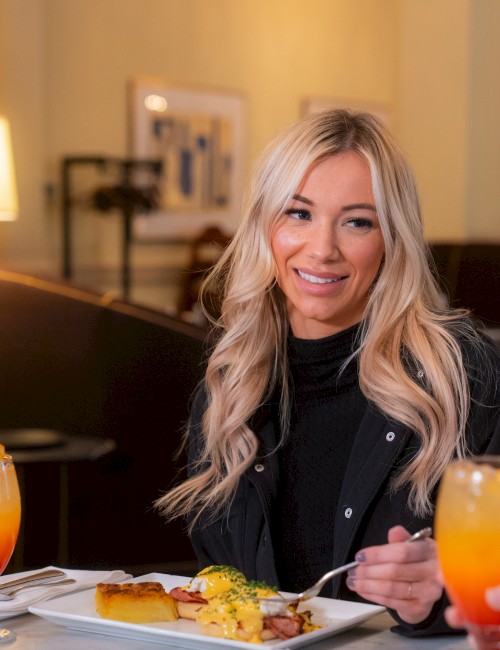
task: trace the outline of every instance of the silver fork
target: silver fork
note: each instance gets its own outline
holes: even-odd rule
[[[291,603],[310,599],[318,595],[322,588],[328,581],[352,568],[355,568],[358,564],[357,560],[332,570],[323,575],[316,583],[301,593],[291,597],[251,598],[254,600],[259,600],[283,603]],[[430,537],[432,533],[432,529],[428,527],[423,529],[422,529],[410,537],[406,542],[412,542],[424,540]]]
[[[72,584],[76,582],[75,579],[68,578],[70,579],[66,579],[55,581],[49,581],[45,582],[41,581],[37,581],[32,583],[28,583],[3,591],[0,590],[0,601],[8,601],[13,600],[17,592],[23,589],[37,587],[48,587]]]

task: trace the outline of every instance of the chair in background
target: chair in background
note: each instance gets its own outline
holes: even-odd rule
[[[231,237],[216,226],[208,226],[191,242],[188,266],[182,277],[177,308],[177,315],[181,318],[197,322],[201,322],[202,317],[197,308],[202,281],[219,257],[225,247],[229,244]]]

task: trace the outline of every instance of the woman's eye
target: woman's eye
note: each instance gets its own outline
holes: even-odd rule
[[[306,210],[300,209],[289,209],[285,211],[285,215],[290,216],[295,219],[300,220],[308,220],[310,217],[310,212]]]
[[[358,217],[354,217],[348,219],[346,223],[347,226],[359,229],[368,229],[373,227],[373,222],[370,218]]]

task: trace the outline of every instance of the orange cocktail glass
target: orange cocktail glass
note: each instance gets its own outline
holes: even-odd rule
[[[19,488],[15,468],[11,456],[5,454],[5,448],[0,443],[0,574],[3,572],[9,561],[15,547],[19,530],[21,514],[21,504]]]
[[[435,527],[439,558],[446,588],[451,601],[459,608],[466,622],[466,627],[474,637],[479,649],[500,648],[500,611],[493,610],[487,603],[485,597],[486,589],[500,585],[500,457],[485,457],[472,460],[457,461],[450,464],[445,473],[439,491]]]

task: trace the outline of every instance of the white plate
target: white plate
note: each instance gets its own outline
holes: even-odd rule
[[[298,648],[308,645],[326,637],[330,637],[359,624],[379,613],[385,611],[383,607],[359,603],[317,597],[302,604],[302,608],[311,610],[313,623],[323,625],[321,629],[284,641],[276,640],[258,644],[209,637],[204,634],[201,627],[195,622],[184,619],[169,623],[134,624],[103,619],[96,613],[94,604],[95,588],[64,596],[62,596],[29,608],[30,612],[71,629],[120,637],[195,650],[213,650],[227,648],[261,648],[268,646],[275,648]],[[152,573],[134,579],[129,582],[154,581],[162,583],[167,591],[174,587],[188,584],[191,578],[156,573]]]

